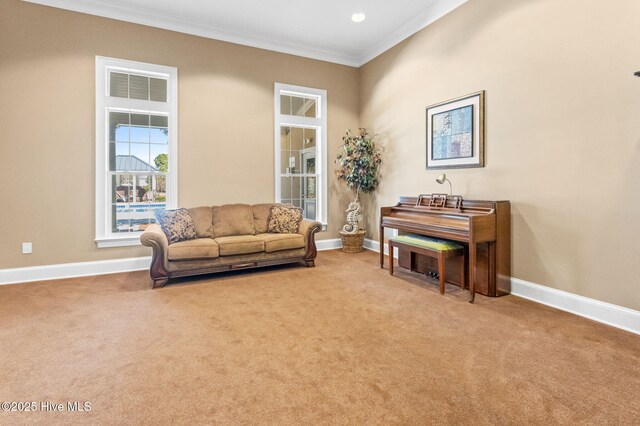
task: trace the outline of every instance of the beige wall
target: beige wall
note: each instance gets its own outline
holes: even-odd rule
[[[512,275],[521,279],[635,309],[640,309],[640,79],[632,75],[640,69],[640,1],[620,0],[610,4],[594,0],[473,0],[361,68],[361,125],[374,128],[386,146],[382,180],[375,207],[394,203],[399,196],[446,190],[434,181],[439,172],[425,170],[425,106],[480,90],[486,90],[486,168],[447,170],[455,192],[471,199],[507,199],[512,201]],[[377,235],[375,227],[370,227],[371,235]]]
[[[6,268],[140,256],[151,254],[147,247],[97,249],[94,242],[95,110],[95,55],[147,62],[178,67],[179,77],[179,205],[190,206],[242,202],[253,203],[274,201],[273,89],[274,81],[328,90],[329,158],[335,158],[344,129],[358,126],[358,69],[251,48],[12,0],[3,0],[0,4],[0,183],[0,268]],[[318,235],[318,239],[335,238],[343,220],[338,195],[329,194],[329,231]],[[33,241],[34,254],[21,255],[21,242]],[[331,177],[330,191],[336,189]]]
[[[475,199],[508,199],[512,201],[513,277],[640,310],[638,279],[640,275],[640,209],[637,186],[640,182],[640,79],[631,75],[640,68],[640,1],[618,0],[614,7],[595,0],[473,0],[358,70],[352,68],[9,0],[0,3],[0,236],[0,268],[7,268],[149,255],[147,248],[96,249],[94,242],[94,55],[100,55],[174,66],[179,69],[179,185],[181,206],[273,200],[273,82],[279,82],[328,89],[330,174],[344,128],[373,127],[385,148],[382,183],[375,195],[363,197],[368,210],[369,237],[376,237],[377,207],[394,203],[398,196],[443,190],[434,181],[438,171],[425,171],[425,106],[479,90],[486,90],[486,168],[448,171],[456,193]],[[335,238],[343,220],[342,211],[350,197],[329,174],[329,231],[318,238]],[[32,240],[35,254],[20,255],[20,243]]]

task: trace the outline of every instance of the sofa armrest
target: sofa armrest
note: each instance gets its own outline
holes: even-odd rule
[[[314,228],[318,228],[312,232],[317,232],[321,230],[322,226],[320,222],[307,219],[303,219],[300,224],[298,233],[302,234],[306,237],[313,229]]]
[[[317,255],[317,250],[315,242],[315,233],[320,231],[322,229],[322,225],[320,222],[307,219],[303,219],[300,224],[298,232],[304,236],[305,240],[306,253],[304,258],[307,266],[314,266],[314,260]]]
[[[152,260],[150,270],[150,275],[154,282],[153,288],[162,287],[168,280],[168,249],[169,243],[167,237],[158,224],[150,224],[140,236],[140,240],[142,244],[153,248]]]
[[[146,246],[154,247],[154,245],[160,247],[165,251],[167,250],[169,245],[168,240],[165,234],[162,230],[159,224],[155,223],[150,224],[140,236],[141,243]]]

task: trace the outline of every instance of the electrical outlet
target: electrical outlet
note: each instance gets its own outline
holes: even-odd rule
[[[30,242],[26,242],[22,244],[22,254],[31,254],[32,252],[32,243]]]

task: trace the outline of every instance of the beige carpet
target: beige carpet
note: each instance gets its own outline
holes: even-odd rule
[[[65,412],[0,412],[1,424],[452,424],[570,424],[619,425],[640,423],[640,336],[628,333],[512,296],[493,299],[477,295],[475,305],[467,304],[467,293],[451,286],[445,296],[440,296],[436,285],[404,271],[393,277],[379,268],[377,254],[370,252],[353,255],[332,251],[319,253],[316,268],[286,267],[188,279],[153,291],[146,272],[15,285],[0,286],[0,400],[66,403],[70,401],[91,402],[91,412]]]

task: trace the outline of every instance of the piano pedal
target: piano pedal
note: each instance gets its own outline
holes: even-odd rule
[[[428,271],[430,272],[426,272],[425,275],[426,277],[431,278],[437,280],[439,280],[439,275],[438,273],[433,271]]]

